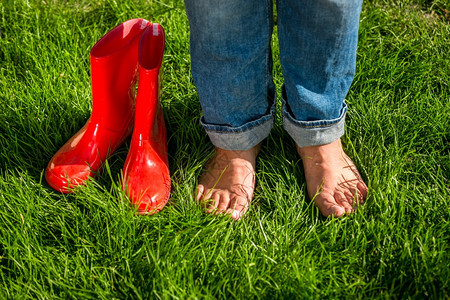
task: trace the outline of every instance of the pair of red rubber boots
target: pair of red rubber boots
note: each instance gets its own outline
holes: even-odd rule
[[[95,44],[90,53],[93,107],[91,116],[83,128],[72,137],[51,159],[45,171],[45,178],[51,187],[63,193],[68,193],[94,176],[101,168],[104,162],[126,139],[133,132],[129,151],[123,171],[122,187],[127,193],[132,203],[137,206],[140,213],[150,214],[161,210],[167,202],[170,194],[170,178],[167,153],[167,137],[163,114],[159,101],[162,79],[162,65],[165,42],[164,30],[160,25],[143,19],[133,19],[120,24],[109,32]],[[136,82],[139,88],[135,97]]]

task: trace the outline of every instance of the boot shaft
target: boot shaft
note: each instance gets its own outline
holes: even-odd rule
[[[155,138],[155,134],[158,135],[158,131],[153,127],[157,127],[159,122],[155,121],[159,117],[161,107],[159,103],[162,84],[162,66],[165,43],[165,38],[163,28],[158,24],[154,23],[151,27],[147,28],[142,35],[139,47],[139,86],[137,96],[135,118],[135,133],[139,135],[141,139],[149,140]]]
[[[110,31],[94,45],[90,53],[92,89],[93,106],[91,119],[109,129],[114,131],[122,127],[124,122],[132,116],[135,103],[135,93],[136,77],[138,65],[138,48],[140,38],[146,27],[151,23],[143,19],[134,19],[125,22],[119,25]]]

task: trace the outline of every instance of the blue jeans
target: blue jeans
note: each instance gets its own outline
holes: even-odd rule
[[[272,77],[271,39],[273,27],[273,13],[272,0],[185,0],[186,11],[189,18],[192,72],[203,110],[201,122],[214,145],[227,150],[248,150],[267,137],[273,125],[275,106],[275,89]],[[282,112],[284,128],[300,147],[327,144],[339,139],[344,133],[344,121],[347,108],[344,100],[354,76],[359,18],[362,0],[277,0],[277,21],[281,62],[284,79],[282,90]]]

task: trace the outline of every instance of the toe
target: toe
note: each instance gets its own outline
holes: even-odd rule
[[[221,198],[219,193],[210,193],[210,195],[208,199],[205,199],[206,211],[207,213],[211,213],[217,210],[218,206],[220,203],[220,198]]]
[[[333,205],[330,209],[331,213],[325,217],[331,216],[338,217],[339,217],[343,216],[346,212],[345,208],[342,207],[336,204],[337,205]]]
[[[347,202],[350,206],[354,208],[358,205],[359,193],[357,190],[353,189],[352,190],[348,190],[344,192],[344,197],[345,199],[343,201]]]
[[[357,188],[359,192],[359,199],[360,203],[363,203],[367,197],[368,191],[368,189],[365,183],[364,182],[360,182],[357,184]]]
[[[340,217],[341,216],[346,212],[344,207],[341,206],[337,203],[335,198],[331,195],[327,193],[321,193],[315,197],[314,202],[321,212],[325,217],[332,216]]]
[[[215,201],[212,195],[210,190],[206,190],[204,187],[199,185],[198,188],[197,195],[197,199],[202,208],[207,210],[209,207],[214,206]]]
[[[197,187],[197,193],[196,197],[198,201],[201,201],[203,197],[203,195],[205,188],[203,185],[199,184]]]
[[[248,209],[249,204],[250,200],[244,197],[233,197],[230,202],[230,206],[229,206],[232,211],[231,213],[231,217],[236,220],[240,219],[246,212]]]
[[[243,211],[235,210],[234,209],[231,215],[232,218],[237,221],[238,220],[239,220],[244,213]]]
[[[221,214],[225,213],[228,208],[229,208],[230,198],[228,193],[224,192],[222,193],[218,193],[215,195],[219,194],[219,196],[216,201],[216,203],[218,203],[217,207],[216,214]]]
[[[359,189],[353,189],[350,191],[346,191],[345,194],[346,199],[347,197],[347,202],[351,204],[354,209],[355,210],[358,206],[364,202],[362,192],[359,191]]]
[[[336,201],[339,205],[345,209],[345,213],[349,214],[350,213],[353,211],[353,208],[351,204],[351,200],[350,198],[350,203],[348,197],[342,193],[336,193],[334,197]]]
[[[229,215],[230,215],[230,217],[236,221],[237,221],[242,217],[243,213],[242,211],[230,208],[226,210],[224,214]]]

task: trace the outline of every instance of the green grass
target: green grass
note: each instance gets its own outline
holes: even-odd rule
[[[264,145],[257,166],[257,187],[253,204],[244,220],[235,223],[228,218],[205,215],[196,204],[193,196],[197,175],[213,149],[199,123],[200,107],[190,72],[188,24],[181,1],[21,1],[3,0],[0,6],[0,298],[138,298],[449,298],[450,259],[449,190],[450,45],[449,6],[447,1],[365,1],[362,14],[356,78],[347,98],[349,108],[345,148],[358,165],[371,190],[366,205],[355,214],[341,219],[324,219],[307,199],[302,168],[293,143],[281,127],[280,118]],[[75,194],[63,195],[52,190],[44,181],[43,172],[48,161],[61,145],[81,127],[90,115],[89,50],[102,35],[119,23],[137,16],[163,24],[167,35],[164,87],[162,98],[169,132],[170,166],[173,184],[170,202],[159,214],[150,217],[136,216],[119,186],[120,173],[127,153],[127,145],[114,154],[102,175]],[[279,90],[282,80],[280,66],[276,61],[274,77]],[[279,56],[274,36],[274,57]]]

